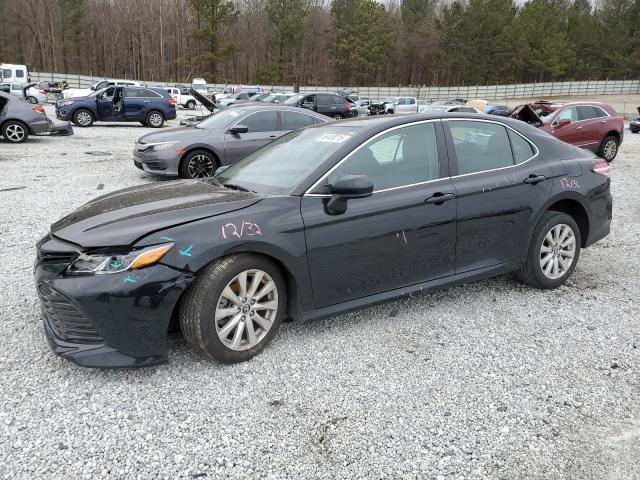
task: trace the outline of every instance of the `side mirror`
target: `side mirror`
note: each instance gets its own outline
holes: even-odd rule
[[[329,214],[336,215],[344,213],[347,207],[347,200],[352,199],[368,197],[373,193],[374,186],[372,181],[367,175],[345,175],[336,182],[330,187],[331,197],[325,204]]]
[[[561,127],[567,125],[571,123],[571,120],[566,118],[561,120],[560,120],[557,125],[557,127]]]
[[[229,132],[233,134],[237,134],[246,133],[248,132],[248,127],[245,125],[238,124],[230,128]]]

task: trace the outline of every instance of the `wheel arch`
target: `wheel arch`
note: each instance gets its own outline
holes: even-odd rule
[[[221,157],[219,153],[209,146],[192,145],[184,149],[184,153],[181,155],[180,160],[178,166],[178,171],[180,172],[182,168],[185,158],[191,153],[196,150],[202,150],[206,151],[214,156],[214,159],[217,163],[217,167],[221,167]]]
[[[545,209],[545,211],[554,211],[564,213],[572,217],[575,221],[580,229],[581,241],[581,247],[585,248],[590,232],[590,219],[589,210],[583,201],[571,195],[567,195],[559,198],[557,197],[550,202]]]

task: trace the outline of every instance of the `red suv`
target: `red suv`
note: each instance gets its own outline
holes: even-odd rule
[[[617,114],[611,106],[603,103],[595,102],[574,102],[556,106],[558,107],[540,118],[529,104],[515,110],[512,116],[529,122],[535,125],[559,139],[571,144],[594,151],[608,162],[612,161],[616,155],[623,138],[624,122],[623,117]]]

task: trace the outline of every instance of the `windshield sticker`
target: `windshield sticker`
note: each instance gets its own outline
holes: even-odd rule
[[[334,133],[327,133],[318,138],[317,142],[319,142],[341,143],[350,138],[351,138],[351,135],[342,134]]]

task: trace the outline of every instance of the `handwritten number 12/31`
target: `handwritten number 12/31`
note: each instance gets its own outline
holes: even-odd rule
[[[221,229],[222,236],[225,240],[230,236],[234,236],[237,238],[241,238],[246,235],[249,236],[262,235],[262,233],[259,225],[252,222],[244,221],[240,224],[240,228],[238,228],[238,225],[234,223],[228,223],[222,226]]]

